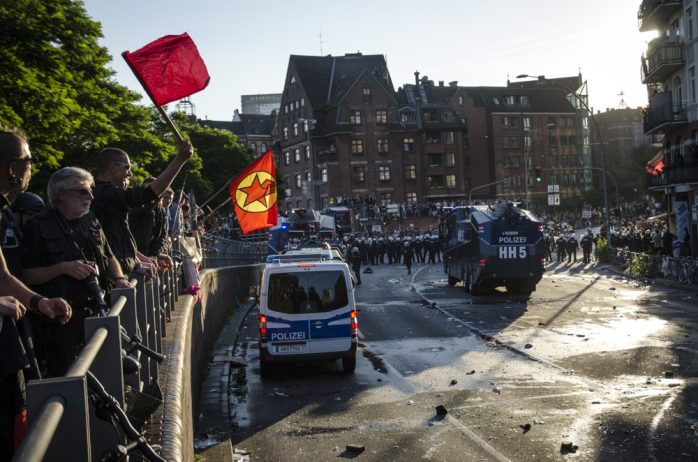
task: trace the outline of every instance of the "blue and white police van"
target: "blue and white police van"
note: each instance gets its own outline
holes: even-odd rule
[[[344,373],[354,373],[358,340],[357,312],[354,296],[353,280],[347,263],[335,260],[304,258],[299,256],[298,261],[290,261],[283,259],[268,261],[262,274],[261,283],[257,291],[259,306],[260,367],[262,377],[268,375],[275,364],[286,362],[305,362],[321,360],[341,360]]]

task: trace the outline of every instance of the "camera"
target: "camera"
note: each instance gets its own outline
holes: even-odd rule
[[[87,305],[84,309],[92,315],[97,316],[106,316],[109,310],[109,306],[104,299],[104,292],[100,286],[98,279],[99,271],[97,266],[92,262],[84,262],[95,269],[94,273],[83,280],[87,294]]]

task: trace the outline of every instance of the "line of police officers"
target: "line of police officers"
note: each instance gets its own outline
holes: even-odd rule
[[[25,380],[64,375],[81,347],[84,339],[83,319],[98,314],[95,310],[104,304],[102,294],[114,288],[130,287],[129,278],[137,272],[151,278],[157,271],[171,268],[172,260],[167,254],[165,208],[159,198],[168,190],[171,199],[170,184],[193,153],[190,142],[180,142],[177,155],[159,176],[143,186],[128,187],[132,175],[129,155],[121,149],[106,148],[97,155],[96,179],[87,171],[77,167],[64,167],[55,172],[49,180],[47,190],[48,206],[37,196],[26,192],[31,175],[31,166],[39,160],[30,154],[28,139],[20,130],[0,128],[0,200],[3,210],[1,227],[2,251],[0,255],[0,462],[10,460],[26,431],[27,420],[26,409]],[[138,218],[131,222],[139,238],[137,243],[129,225],[129,212],[135,211]],[[8,210],[9,199],[14,199],[13,206]]]

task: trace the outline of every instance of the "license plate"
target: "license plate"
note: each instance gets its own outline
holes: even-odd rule
[[[291,345],[277,345],[276,348],[276,352],[279,353],[301,353],[305,351],[305,344],[295,344]]]

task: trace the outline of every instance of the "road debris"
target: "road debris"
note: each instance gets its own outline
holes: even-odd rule
[[[577,445],[574,445],[572,441],[566,440],[561,443],[561,445],[560,450],[561,454],[574,453],[577,451],[578,447]]]
[[[455,379],[452,379],[450,383],[451,386],[455,385],[459,382]]]
[[[361,453],[365,450],[365,446],[364,445],[354,444],[347,444],[346,447],[346,451],[350,453],[357,454]]]
[[[448,410],[443,405],[439,405],[435,407],[437,416],[445,416],[447,413],[448,415]]]
[[[523,433],[527,433],[531,429],[531,425],[530,423],[526,423],[518,426],[523,430]]]
[[[530,343],[526,343],[528,344],[525,344],[524,348],[529,349],[533,347],[534,346]]]
[[[475,370],[471,370],[471,371],[466,373],[466,375],[471,375],[475,374],[476,371]]]

